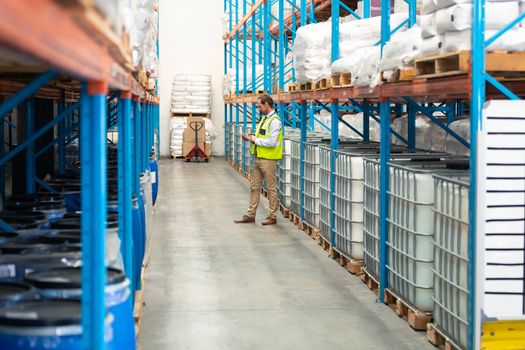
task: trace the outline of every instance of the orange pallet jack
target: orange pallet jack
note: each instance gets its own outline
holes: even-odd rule
[[[195,145],[194,147],[185,157],[186,162],[194,161],[195,162],[199,162],[201,161],[208,162],[209,160],[208,156],[205,153],[199,146],[198,133],[204,126],[203,122],[197,121],[199,122],[191,122],[189,126],[195,133]]]

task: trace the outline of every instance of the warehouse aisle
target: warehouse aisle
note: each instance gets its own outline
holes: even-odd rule
[[[278,226],[264,227],[259,224],[235,225],[232,220],[242,215],[248,202],[249,184],[220,158],[208,163],[196,164],[167,160],[160,163],[160,187],[150,262],[145,283],[145,302],[139,344],[141,350],[224,349],[346,349],[434,349],[425,339],[425,334],[413,331],[387,307],[375,302],[375,297],[359,279],[349,274],[327,255],[311,238],[280,216]],[[258,222],[265,218],[266,199],[262,201]]]

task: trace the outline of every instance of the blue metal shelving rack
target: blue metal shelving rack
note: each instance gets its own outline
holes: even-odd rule
[[[262,1],[224,0],[224,10],[229,11],[230,27],[225,39],[225,70],[234,68],[238,82],[242,74],[244,86],[237,85],[233,95],[225,98],[225,122],[246,123],[250,121],[255,125],[257,115],[255,109],[256,97],[250,94],[262,89],[272,95],[278,104],[279,115],[287,125],[301,128],[301,144],[306,141],[306,129],[313,127],[315,111],[321,109],[329,110],[332,115],[331,133],[332,202],[333,206],[335,152],[338,148],[338,123],[344,122],[338,118],[338,111],[348,105],[364,113],[364,126],[363,139],[369,141],[368,125],[371,118],[381,123],[381,149],[380,153],[381,173],[380,210],[381,214],[380,225],[381,238],[380,243],[381,271],[379,299],[384,303],[384,290],[388,283],[386,242],[388,237],[388,204],[387,195],[389,180],[390,134],[396,136],[411,148],[415,148],[415,119],[416,113],[426,116],[470,150],[470,195],[469,220],[471,224],[469,254],[470,310],[469,349],[479,348],[481,323],[480,318],[480,293],[476,285],[476,239],[476,173],[477,155],[476,151],[477,133],[482,127],[481,122],[482,107],[486,98],[494,96],[518,100],[518,94],[512,91],[513,86],[523,94],[523,87],[512,83],[502,84],[485,72],[485,49],[488,45],[525,18],[525,14],[515,19],[501,32],[486,40],[484,36],[485,20],[484,6],[485,0],[473,0],[472,70],[470,74],[426,81],[386,84],[377,88],[372,92],[358,88],[336,88],[321,91],[294,93],[283,92],[287,74],[294,76],[293,67],[285,65],[283,61],[284,55],[291,49],[297,28],[316,21],[314,9],[324,1],[314,1],[314,6],[305,0],[270,0]],[[469,143],[447,127],[457,115],[462,115],[464,104],[470,101],[471,139]],[[331,0],[332,24],[332,60],[339,58],[339,16],[342,9],[353,14],[340,0]],[[390,28],[391,0],[383,0],[381,10],[381,40],[378,44],[383,47],[398,28]],[[392,111],[406,111],[409,117],[408,136],[407,141],[391,130],[390,117]],[[264,64],[264,74],[256,76],[254,67],[251,72],[252,86],[246,86],[247,74],[246,66],[255,62]],[[409,8],[407,20],[401,25],[412,26],[416,21],[416,0],[405,0]],[[362,17],[370,18],[370,0],[362,0]],[[446,112],[447,122],[443,123],[433,115],[437,112]],[[492,85],[491,96],[487,96],[486,84]],[[301,163],[304,168],[304,151],[301,151]],[[251,40],[251,47],[245,43],[248,36]],[[331,226],[333,231],[334,216],[332,212]],[[330,242],[334,246],[334,231]],[[303,220],[304,207],[299,214]],[[232,115],[235,108],[235,121]],[[239,46],[245,49],[239,52]]]
[[[105,230],[107,181],[106,170],[107,129],[118,124],[119,134],[118,152],[119,160],[119,206],[120,232],[124,262],[127,275],[132,280],[137,277],[132,274],[133,255],[131,222],[132,194],[140,194],[139,175],[148,170],[150,154],[159,125],[158,97],[144,89],[132,78],[131,71],[122,64],[122,58],[110,52],[111,44],[96,38],[81,21],[54,0],[31,0],[23,2],[9,0],[3,2],[0,14],[0,43],[17,52],[22,52],[50,68],[28,83],[6,80],[0,80],[5,98],[0,105],[1,125],[1,142],[8,145],[11,151],[0,150],[0,182],[5,184],[5,167],[14,157],[22,152],[26,153],[26,192],[34,193],[39,185],[53,191],[36,174],[36,159],[49,149],[57,145],[57,172],[64,173],[66,145],[78,139],[81,147],[82,219],[82,320],[84,349],[104,349],[104,327],[106,312],[104,293],[105,287]],[[3,138],[5,126],[16,130],[15,125],[6,117],[13,109],[25,105],[25,139],[15,147]],[[35,130],[35,118],[34,97],[46,98],[56,101],[57,112],[52,121],[39,129]],[[35,149],[35,141],[47,132],[56,129],[58,136],[42,149]],[[62,76],[72,77],[73,84],[62,83],[58,89],[54,82]],[[4,222],[0,222],[0,228],[7,230],[12,229]],[[5,200],[3,185],[1,201]]]

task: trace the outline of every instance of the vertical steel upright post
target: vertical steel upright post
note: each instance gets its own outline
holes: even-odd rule
[[[414,107],[410,103],[407,107],[407,124],[408,128],[407,132],[408,136],[408,148],[411,149],[415,149],[416,147],[416,111]]]
[[[364,100],[361,106],[362,111],[363,115],[363,141],[365,142],[369,142],[370,140],[370,115],[371,111],[370,106],[367,100]]]
[[[118,129],[119,131],[118,148],[119,154],[119,171],[118,175],[119,183],[119,215],[122,221],[119,228],[121,233],[122,249],[122,253],[125,271],[128,278],[133,282],[133,260],[132,227],[132,185],[131,178],[132,168],[131,166],[132,162],[131,103],[131,91],[123,91],[120,96],[119,103]]]
[[[339,103],[338,99],[331,99],[331,146],[330,169],[330,206],[331,210],[330,217],[330,242],[332,247],[336,247],[335,240],[335,216],[334,212],[335,204],[335,182],[336,160],[337,154],[336,152],[339,148],[339,130],[338,126],[339,118]],[[332,19],[332,46],[331,59],[334,63],[339,57],[339,28],[340,6],[340,0],[332,0],[332,7],[331,11]]]
[[[105,300],[106,271],[105,262],[105,228],[107,199],[106,160],[106,126],[107,104],[106,99],[107,89],[107,82],[89,82],[87,88],[87,93],[82,91],[81,126],[81,179],[82,187],[81,202],[82,214],[81,218],[82,238],[82,320],[84,349],[101,350],[105,349],[104,333],[106,313]]]
[[[136,97],[133,102],[134,122],[134,129],[135,141],[134,145],[135,155],[135,164],[134,162],[135,170],[135,190],[136,197],[140,197],[140,185],[141,163],[141,115],[140,97]]]
[[[332,247],[336,247],[335,238],[335,183],[336,161],[337,154],[336,152],[339,148],[339,130],[338,126],[339,108],[339,101],[336,99],[331,99],[331,145],[330,168],[330,209],[331,207],[330,216],[330,243]]]
[[[262,46],[264,51],[263,57],[264,65],[264,88],[265,92],[269,93],[271,88],[271,75],[272,71],[271,58],[271,47],[270,34],[269,29],[271,25],[270,10],[270,3],[271,2],[267,1],[262,5],[263,9],[264,25],[263,23],[264,32],[263,41],[264,41]]]
[[[58,123],[58,137],[59,139],[57,147],[58,165],[57,169],[59,174],[63,174],[65,172],[66,154],[66,137],[65,133],[66,129],[66,121],[70,118],[67,115],[63,120]],[[61,93],[61,97],[58,103],[58,114],[60,114],[65,110],[66,106],[65,92],[63,90]]]
[[[25,155],[26,157],[25,161],[26,169],[26,194],[34,194],[36,191],[35,179],[36,177],[36,165],[35,148],[35,144],[33,141],[26,149]],[[26,103],[25,116],[25,140],[29,139],[35,132],[35,115],[34,100],[33,98],[29,98]]]
[[[380,155],[380,248],[380,277],[379,286],[380,290],[379,295],[380,301],[384,304],[384,290],[388,284],[387,262],[388,256],[387,248],[388,234],[388,224],[387,220],[388,214],[388,199],[389,175],[388,164],[390,157],[390,102],[387,98],[380,101],[380,124],[381,132]],[[381,53],[385,45],[390,39],[391,32],[390,25],[390,8],[391,4],[390,0],[381,0]]]
[[[300,217],[303,221],[305,212],[304,207],[304,193],[305,183],[304,179],[305,171],[305,165],[304,161],[305,157],[305,143],[307,140],[307,101],[300,101],[300,155]]]
[[[485,0],[473,0],[472,46],[472,81],[470,145],[470,177],[469,200],[469,235],[468,256],[469,306],[468,310],[469,318],[469,348],[476,349],[480,348],[481,330],[481,315],[480,308],[482,304],[483,292],[484,266],[483,256],[477,256],[476,252],[483,252],[483,242],[477,239],[477,217],[476,213],[477,203],[477,143],[478,133],[482,128],[482,114],[486,91],[485,42]]]
[[[284,9],[284,0],[280,0],[278,4],[278,9],[279,17],[278,24],[279,32],[278,43],[279,47],[278,52],[279,54],[277,58],[279,63],[278,72],[278,83],[279,89],[278,93],[284,93],[285,77],[285,65],[286,49],[285,40]],[[278,113],[283,126],[284,126],[285,114],[285,104],[281,102],[278,103],[279,109]]]
[[[370,18],[371,16],[371,12],[370,1],[372,0],[363,0],[363,18]]]
[[[246,22],[243,26],[243,87],[243,94],[246,95],[247,93],[247,66],[248,62],[247,51],[247,26]],[[248,114],[247,104],[243,101],[243,133],[246,133],[247,129],[247,112]],[[246,148],[243,144],[242,149],[242,167],[243,171],[247,172],[246,160],[248,155],[246,153]],[[247,0],[242,0],[243,4],[243,16],[245,16],[247,12]]]
[[[256,13],[254,13],[251,19],[251,34],[252,32],[251,41],[251,56],[252,68],[251,72],[252,76],[252,83],[251,90],[252,94],[255,94],[256,90],[257,73],[256,66],[257,46],[257,42],[259,41],[256,30]],[[257,120],[256,115],[257,117],[257,108],[255,103],[252,103],[251,107],[252,115],[252,132],[255,133]],[[252,0],[252,5],[255,4],[255,0]]]
[[[303,26],[307,24],[307,1],[305,0],[300,0],[300,26]]]

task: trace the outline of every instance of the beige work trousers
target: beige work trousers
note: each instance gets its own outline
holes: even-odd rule
[[[250,203],[247,215],[255,217],[259,203],[263,179],[266,180],[266,186],[269,202],[269,218],[276,218],[276,215],[279,208],[278,195],[276,184],[276,174],[278,161],[274,160],[263,159],[255,157],[251,172],[251,182],[250,186],[251,192]]]

